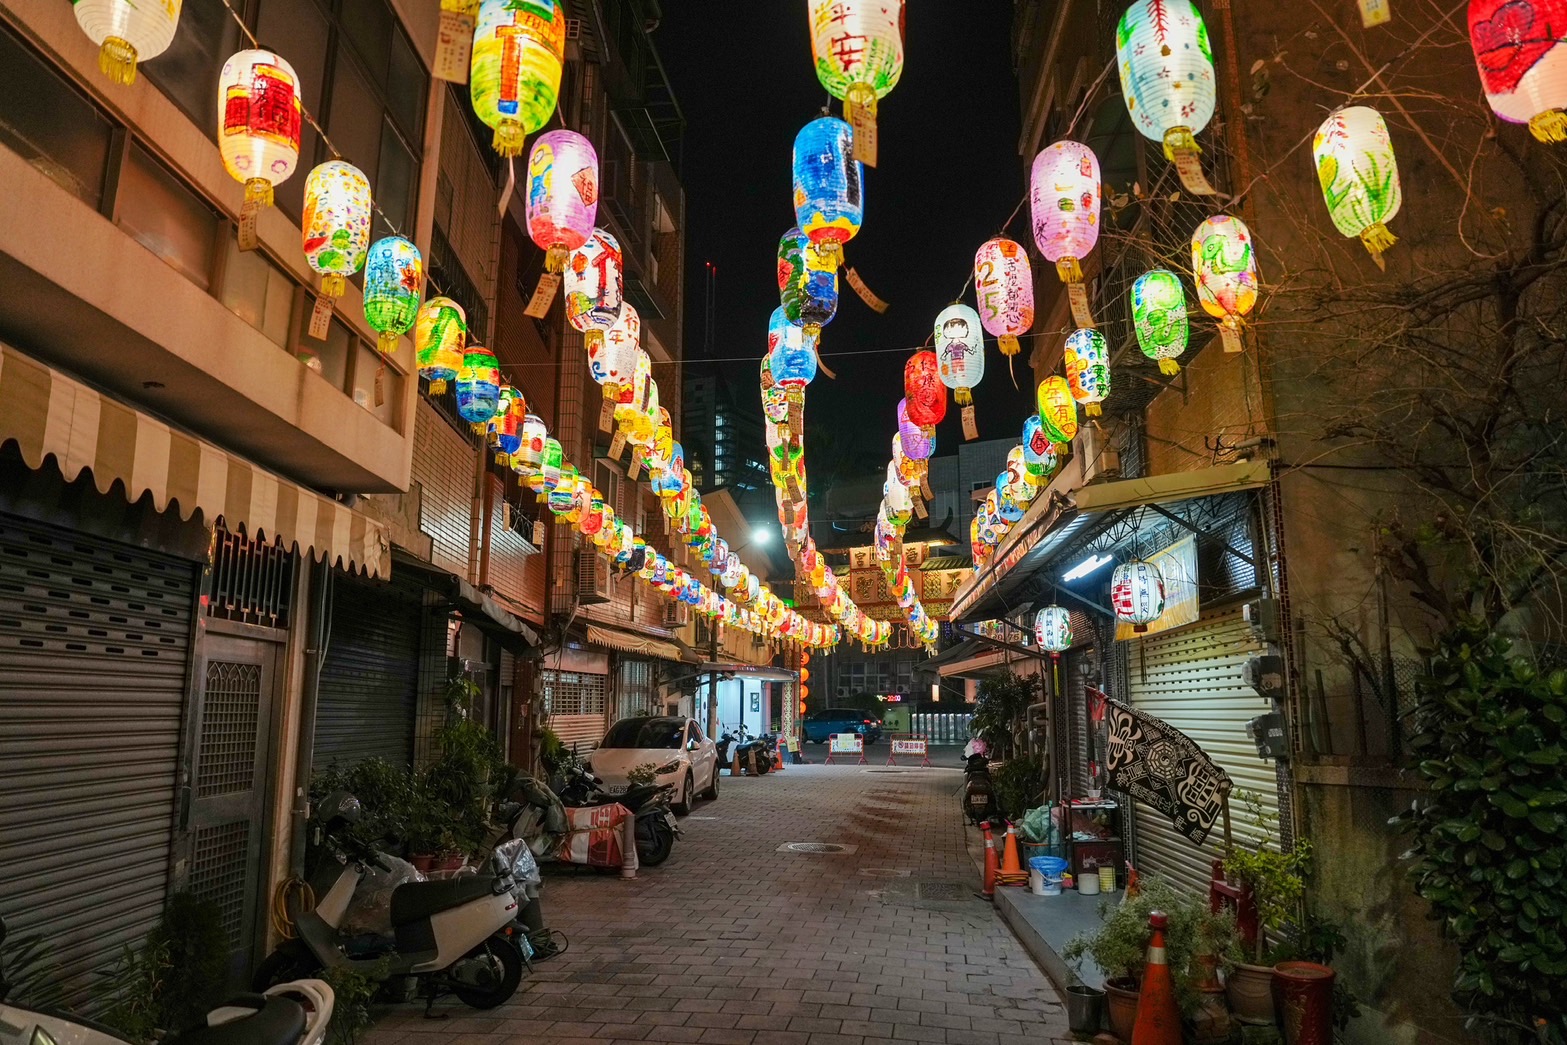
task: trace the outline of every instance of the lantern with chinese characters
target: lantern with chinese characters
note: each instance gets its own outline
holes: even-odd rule
[[[366,320],[378,333],[378,349],[383,355],[396,352],[398,338],[413,328],[418,314],[423,284],[423,267],[421,255],[413,243],[401,237],[392,236],[378,241],[370,248],[365,269],[363,303]]]
[[[463,363],[456,378],[456,401],[458,414],[478,431],[485,431],[489,423],[495,416],[500,403],[500,375],[498,361],[493,351],[479,345],[469,344],[464,353]]]
[[[1193,268],[1199,301],[1205,311],[1219,320],[1225,352],[1240,352],[1243,348],[1242,335],[1243,319],[1256,305],[1259,280],[1252,237],[1248,227],[1238,218],[1221,214],[1209,218],[1198,227],[1192,239]]]
[[[1159,619],[1165,609],[1165,582],[1158,565],[1147,561],[1133,560],[1117,567],[1113,574],[1111,586],[1111,603],[1118,620],[1132,624],[1134,632],[1145,632],[1149,624]]]
[[[1036,244],[1045,258],[1055,263],[1061,281],[1070,285],[1081,285],[1083,278],[1080,262],[1095,248],[1100,230],[1101,177],[1098,159],[1088,146],[1064,139],[1047,147],[1037,155],[1032,168],[1030,190],[1031,221]]]
[[[925,350],[916,353],[906,362],[904,374],[904,385],[907,407],[906,414],[912,422],[926,428],[933,428],[945,418],[947,406],[946,390],[942,382],[939,359],[934,351]]]
[[[1144,273],[1134,282],[1130,294],[1135,335],[1142,352],[1149,358],[1158,361],[1161,372],[1171,376],[1179,373],[1178,357],[1185,352],[1189,338],[1189,322],[1184,291],[1178,275],[1161,269]]]
[[[302,118],[301,89],[293,67],[280,56],[269,50],[253,49],[236,52],[225,63],[219,76],[219,115],[218,142],[223,163],[230,176],[244,184],[247,211],[273,204],[273,187],[287,179],[294,171],[299,155]]]
[[[465,312],[455,301],[446,297],[433,297],[418,309],[415,327],[415,339],[418,373],[429,382],[429,393],[435,396],[444,392],[448,382],[456,377],[461,365],[466,344],[467,332]]]
[[[974,408],[971,389],[980,383],[984,374],[984,348],[980,318],[975,310],[964,304],[952,304],[942,311],[935,321],[934,342],[940,380],[946,387],[954,390],[956,402],[962,409],[965,438],[977,438],[974,421]]]
[[[1069,649],[1073,642],[1070,614],[1065,608],[1058,605],[1042,607],[1035,615],[1034,632],[1037,645],[1048,652],[1057,655]]]
[[[1516,123],[1527,123],[1533,136],[1543,142],[1567,142],[1567,47],[1567,6],[1560,0],[1469,0],[1468,26],[1483,88],[1491,108],[1502,119]]]
[[[546,272],[557,273],[563,270],[571,252],[583,246],[594,231],[599,194],[599,171],[597,154],[588,138],[570,130],[554,130],[535,140],[529,155],[526,199],[526,216],[530,238],[546,252]]]
[[[1030,263],[1023,247],[1010,239],[998,237],[985,242],[975,255],[974,274],[978,312],[985,330],[997,338],[1000,352],[1009,358],[1020,352],[1019,338],[1031,328],[1035,317],[1033,284]]]
[[[346,279],[363,268],[370,241],[371,195],[368,181],[359,169],[344,161],[334,160],[319,165],[310,172],[306,182],[301,223],[303,252],[310,267],[322,276],[322,293],[329,297],[341,297],[346,289]]]
[[[924,475],[925,464],[933,454],[935,446],[935,437],[932,431],[914,422],[909,416],[906,399],[900,401],[898,407],[898,420],[900,444],[905,456],[912,460],[920,463],[921,475]]]
[[[803,327],[808,337],[818,337],[822,327],[834,318],[838,306],[839,292],[837,271],[830,257],[823,254],[799,228],[791,228],[779,241],[777,276],[783,313],[790,322]]]
[[[786,390],[773,376],[771,368],[771,355],[770,351],[761,359],[759,382],[762,403],[765,417],[774,425],[785,424],[788,419],[788,403]]]
[[[1124,13],[1117,31],[1117,56],[1123,95],[1135,127],[1145,136],[1163,144],[1167,158],[1176,163],[1182,154],[1193,155],[1198,151],[1194,136],[1206,127],[1215,111],[1216,83],[1212,54],[1204,21],[1191,0],[1135,0]]]
[[[846,117],[858,125],[868,121],[874,127],[878,99],[890,92],[900,79],[904,67],[905,0],[810,0],[808,11],[812,40],[812,50],[818,79],[832,96],[843,101]]]
[[[1101,412],[1099,405],[1109,393],[1111,377],[1108,346],[1102,334],[1095,329],[1085,328],[1074,331],[1065,341],[1064,362],[1068,383],[1075,401],[1084,406],[1086,416],[1097,417]]]
[[[1036,414],[1025,420],[1022,447],[1025,465],[1030,475],[1041,479],[1053,472],[1058,463],[1054,445],[1044,429],[1040,416]]]
[[[516,460],[524,472],[530,473],[535,472],[542,466],[543,457],[548,436],[547,429],[542,419],[535,414],[527,413],[523,420],[521,428],[521,441]]]
[[[155,58],[167,49],[176,32],[182,0],[157,0],[153,3],[134,0],[73,0],[73,12],[80,28],[100,48],[98,62],[100,70],[114,82],[123,85],[134,84],[137,63]]]
[[[1376,110],[1365,106],[1349,106],[1330,114],[1317,131],[1313,146],[1313,155],[1324,197],[1335,226],[1344,236],[1358,237],[1381,265],[1380,254],[1397,242],[1385,225],[1398,213],[1401,205],[1401,187],[1396,159],[1385,121]]]
[[[1063,446],[1070,443],[1075,437],[1077,430],[1076,404],[1068,381],[1060,376],[1051,376],[1040,383],[1037,389],[1038,415],[1044,435],[1052,444]]]
[[[589,345],[588,354],[590,373],[594,380],[603,387],[605,398],[617,398],[620,390],[634,381],[637,356],[640,347],[641,325],[640,315],[633,305],[625,302],[619,319],[596,341]]]
[[[589,349],[620,319],[623,307],[623,257],[621,248],[615,237],[602,229],[594,229],[584,244],[570,254],[564,272],[565,315],[573,328],[584,333]]]
[[[858,233],[863,220],[863,166],[852,158],[852,128],[842,120],[825,116],[808,123],[796,137],[793,155],[793,199],[798,227],[822,251],[824,260],[836,268],[841,261],[842,246]]]
[[[555,111],[564,58],[567,19],[559,0],[481,0],[472,45],[469,83],[472,106],[482,122],[494,130],[493,147],[502,157],[520,156],[527,136],[545,125]]]

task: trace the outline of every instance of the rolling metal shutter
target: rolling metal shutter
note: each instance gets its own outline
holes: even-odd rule
[[[338,574],[332,589],[331,633],[319,683],[313,763],[318,770],[335,762],[348,763],[377,756],[399,766],[408,766],[413,760],[418,677],[421,604],[411,588],[371,583]]]
[[[1278,787],[1274,764],[1258,758],[1254,744],[1245,734],[1245,722],[1268,711],[1265,701],[1242,681],[1243,664],[1262,651],[1237,607],[1204,613],[1196,624],[1129,644],[1128,673],[1131,704],[1187,734],[1230,776],[1236,788],[1256,794],[1270,813],[1278,812]],[[1216,824],[1202,847],[1192,845],[1165,816],[1140,803],[1135,808],[1136,859],[1139,871],[1159,873],[1178,884],[1206,894],[1213,860],[1219,856],[1223,842],[1222,824]],[[1237,839],[1254,845],[1262,840],[1245,807],[1231,794],[1232,819]]]
[[[0,514],[0,869],[0,909],[13,936],[40,931],[69,981],[80,989],[158,921],[168,889],[183,713],[186,697],[197,564],[57,528],[43,528]]]
[[[546,706],[550,714],[548,725],[569,751],[575,744],[579,754],[586,754],[597,746],[606,731],[605,714],[608,675],[589,672],[546,670],[541,673]]]

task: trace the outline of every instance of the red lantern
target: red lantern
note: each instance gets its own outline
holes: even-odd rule
[[[926,350],[917,353],[906,363],[904,376],[908,418],[917,425],[928,428],[938,425],[945,417],[947,405],[946,398],[946,389],[941,380],[939,361],[934,351]]]

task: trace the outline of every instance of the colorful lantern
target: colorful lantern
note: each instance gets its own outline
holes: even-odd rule
[[[366,261],[363,302],[366,319],[370,326],[379,332],[378,349],[383,355],[395,353],[399,336],[412,329],[417,317],[423,285],[423,267],[421,255],[413,243],[401,237],[393,236],[377,241],[371,248]]]
[[[935,323],[934,342],[939,368],[939,378],[946,387],[954,390],[956,401],[961,408],[966,440],[977,438],[971,389],[982,380],[984,373],[984,349],[981,322],[975,310],[964,304],[953,304],[939,314]]]
[[[1059,654],[1069,649],[1073,642],[1070,614],[1065,608],[1057,605],[1042,607],[1035,615],[1034,632],[1037,646],[1053,654]]]
[[[499,387],[497,406],[490,423],[490,432],[497,454],[496,463],[505,464],[522,446],[521,430],[522,421],[526,411],[526,402],[522,394],[503,380]]]
[[[1385,225],[1398,213],[1401,205],[1401,186],[1394,152],[1385,121],[1376,110],[1365,106],[1350,106],[1332,113],[1319,128],[1314,139],[1313,153],[1319,180],[1332,220],[1342,235],[1359,238],[1380,265],[1380,254],[1397,242]]]
[[[1113,575],[1111,586],[1111,603],[1118,619],[1132,624],[1135,632],[1145,632],[1149,624],[1159,619],[1165,608],[1165,581],[1157,564],[1136,559],[1118,566]]]
[[[905,365],[904,382],[908,416],[914,423],[926,428],[933,428],[944,419],[947,407],[946,392],[940,373],[940,364],[935,352],[924,349],[912,356]]]
[[[591,377],[603,387],[606,399],[616,397],[622,388],[632,385],[636,375],[637,355],[640,349],[641,322],[639,313],[630,303],[624,303],[619,319],[598,339],[588,345],[588,357]]]
[[[863,166],[852,158],[853,129],[842,120],[824,116],[809,123],[798,134],[794,144],[793,161],[794,206],[798,226],[822,252],[824,258],[836,268],[841,261],[842,246],[858,233],[863,220]]]
[[[909,417],[907,407],[908,402],[905,398],[898,403],[898,420],[900,444],[905,456],[914,461],[921,462],[921,474],[924,474],[924,463],[932,456],[935,446],[935,437],[932,431],[916,423]]]
[[[100,48],[98,65],[101,71],[118,85],[134,84],[137,62],[155,58],[167,49],[176,32],[182,0],[160,0],[151,4],[132,0],[73,0],[73,12],[80,28]]]
[[[525,472],[535,472],[541,468],[548,436],[547,429],[542,419],[535,414],[527,413],[524,418],[521,428],[522,438],[517,457],[517,461]]]
[[[287,179],[294,171],[299,155],[302,118],[301,89],[293,67],[279,55],[268,50],[252,49],[237,52],[226,61],[219,76],[219,115],[218,142],[223,163],[230,176],[245,185],[245,204],[249,210],[272,205],[273,187]]]
[[[492,350],[470,343],[465,350],[463,362],[456,379],[456,400],[458,414],[478,431],[484,431],[495,416],[500,404],[500,374],[498,361]]]
[[[770,367],[774,379],[788,391],[799,391],[813,380],[817,373],[818,365],[813,338],[808,336],[805,329],[790,322],[783,307],[778,307],[770,317],[768,335]]]
[[[1131,290],[1131,304],[1136,338],[1142,351],[1148,358],[1157,360],[1162,373],[1172,376],[1179,373],[1180,367],[1176,360],[1186,349],[1189,338],[1189,324],[1184,290],[1178,276],[1171,272],[1161,269],[1144,273],[1135,281]]]
[[[552,490],[560,481],[564,464],[563,447],[554,437],[546,437],[539,467],[538,486],[531,482],[529,487],[538,490]]]
[[[1198,149],[1194,136],[1205,128],[1215,112],[1216,82],[1211,49],[1204,21],[1191,0],[1135,0],[1124,13],[1117,31],[1117,54],[1123,95],[1134,124],[1143,135],[1163,144],[1167,158],[1175,162],[1180,154],[1195,155]]]
[[[590,348],[620,319],[623,306],[623,257],[621,248],[615,236],[596,227],[582,246],[572,252],[564,271],[564,287],[567,319],[574,329],[583,332]]]
[[[1069,384],[1062,376],[1051,376],[1040,383],[1037,389],[1037,401],[1042,431],[1050,442],[1059,446],[1064,446],[1072,441],[1077,432],[1076,404]]]
[[[846,118],[854,122],[857,108],[863,110],[873,124],[879,99],[894,89],[903,72],[905,11],[904,0],[810,0],[809,9],[813,56],[818,79],[832,96],[843,101]]]
[[[787,424],[789,411],[787,390],[775,380],[771,367],[771,349],[761,359],[759,382],[764,415],[774,425]]]
[[[1238,218],[1221,214],[1209,218],[1198,227],[1192,238],[1193,267],[1199,301],[1206,312],[1219,319],[1225,352],[1240,352],[1243,347],[1241,332],[1244,318],[1254,307],[1257,299],[1259,279],[1251,234],[1245,223]]]
[[[1468,11],[1469,32],[1484,91],[1492,110],[1505,121],[1528,124],[1532,134],[1542,142],[1567,142],[1567,51],[1559,46],[1567,40],[1567,9],[1560,0],[1535,0],[1521,4],[1514,0],[1470,0]]]
[[[803,326],[808,337],[818,337],[822,327],[835,317],[839,299],[838,277],[832,258],[819,250],[799,228],[791,228],[780,240],[777,272],[782,308],[789,322]]]
[[[494,130],[493,147],[501,156],[520,156],[527,136],[545,125],[555,111],[564,58],[567,18],[558,0],[482,0],[474,32],[469,80],[471,103],[480,120]]]
[[[1098,417],[1101,412],[1099,405],[1109,393],[1111,378],[1108,346],[1104,337],[1096,329],[1084,328],[1075,331],[1067,337],[1064,353],[1064,364],[1069,387],[1076,402],[1083,405],[1088,417]]]
[[[1081,284],[1083,277],[1080,261],[1094,249],[1099,234],[1101,203],[1101,177],[1098,159],[1088,146],[1064,140],[1047,147],[1039,153],[1033,164],[1030,187],[1031,218],[1036,245],[1047,259],[1055,263],[1061,281],[1070,285]]]
[[[364,264],[370,242],[371,196],[369,183],[361,170],[346,162],[335,159],[319,165],[310,172],[306,182],[301,223],[303,252],[310,267],[322,276],[322,294],[333,298],[342,296],[346,288],[346,278],[358,272]]]
[[[1041,479],[1049,475],[1057,467],[1058,461],[1054,446],[1049,435],[1045,431],[1040,416],[1036,414],[1031,416],[1025,421],[1022,446],[1025,466],[1030,475]]]
[[[529,234],[534,243],[546,252],[546,272],[559,273],[564,269],[569,253],[584,245],[594,230],[599,194],[599,170],[596,152],[588,139],[572,130],[555,130],[542,135],[534,144],[529,155],[526,212]]]
[[[418,309],[415,327],[415,342],[419,375],[428,380],[430,394],[437,395],[445,391],[447,382],[455,378],[462,363],[467,335],[465,311],[455,301],[446,297],[433,297]]]
[[[1019,338],[1031,328],[1035,317],[1033,283],[1030,263],[1023,247],[1010,239],[998,237],[986,242],[976,253],[974,265],[976,296],[979,315],[986,331],[997,338],[1000,352],[1009,358],[1020,352]]]

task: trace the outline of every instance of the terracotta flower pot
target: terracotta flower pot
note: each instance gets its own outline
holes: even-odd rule
[[[1273,967],[1244,964],[1236,964],[1229,974],[1226,986],[1226,992],[1231,1009],[1236,1019],[1244,1023],[1260,1025],[1273,1025],[1276,1021],[1272,984],[1273,978]]]
[[[1309,962],[1291,961],[1277,964],[1273,969],[1272,980],[1276,1006],[1281,1019],[1286,1045],[1331,1045],[1333,1040],[1332,999],[1335,971],[1329,967]]]
[[[455,871],[465,867],[466,859],[462,854],[446,854],[437,858],[432,869],[438,871]]]
[[[435,862],[437,858],[431,854],[416,854],[409,857],[410,862],[416,870],[422,873],[427,873],[432,870]]]
[[[1122,978],[1107,981],[1104,985],[1107,1017],[1112,1032],[1124,1042],[1130,1042],[1135,1025],[1140,994],[1138,984],[1133,980]]]

